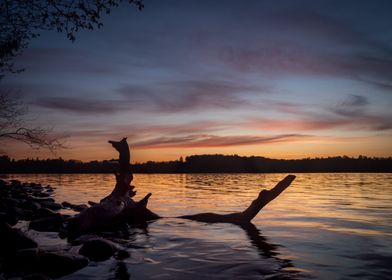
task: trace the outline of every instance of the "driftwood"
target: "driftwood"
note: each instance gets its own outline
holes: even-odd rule
[[[98,204],[92,203],[91,207],[84,210],[74,217],[69,220],[66,226],[69,237],[76,237],[84,233],[109,227],[114,224],[123,223],[121,222],[135,223],[159,218],[160,217],[147,209],[148,198],[151,196],[151,193],[146,196],[139,202],[135,202],[132,198],[136,193],[133,186],[130,184],[133,178],[130,168],[130,151],[125,137],[120,141],[109,141],[112,145],[119,153],[119,172],[115,173],[116,183],[114,188],[111,194],[104,198]]]
[[[119,153],[119,157],[118,161],[119,165],[118,172],[115,173],[116,180],[116,184],[111,194],[104,198],[98,203],[90,203],[91,207],[84,210],[74,217],[69,220],[66,227],[70,238],[76,237],[84,233],[109,227],[116,224],[127,223],[131,224],[140,223],[161,218],[160,216],[154,213],[147,208],[147,204],[151,193],[147,194],[143,199],[137,202],[131,198],[136,194],[134,188],[131,184],[133,177],[130,168],[130,156],[129,147],[125,137],[120,141],[109,141],[112,145]],[[259,195],[251,204],[247,209],[242,212],[228,214],[204,213],[177,217],[181,218],[210,223],[231,223],[243,225],[249,224],[262,208],[274,199],[288,187],[295,178],[293,175],[289,175],[270,190],[262,190]]]
[[[260,210],[270,202],[280,195],[292,182],[295,178],[295,175],[288,175],[273,188],[270,190],[263,190],[259,193],[258,197],[254,200],[248,208],[241,212],[226,214],[207,213],[203,213],[192,215],[180,216],[183,218],[194,220],[202,222],[215,223],[219,222],[222,223],[230,223],[241,224],[248,223],[258,214]]]

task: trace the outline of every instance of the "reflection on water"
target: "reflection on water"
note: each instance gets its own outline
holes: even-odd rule
[[[297,174],[297,179],[281,196],[269,204],[253,221],[255,226],[241,227],[230,224],[207,224],[180,219],[168,218],[153,222],[143,229],[130,229],[127,237],[117,241],[128,247],[131,257],[120,263],[111,259],[98,265],[93,264],[67,278],[72,279],[111,279],[121,269],[130,274],[131,279],[259,279],[263,276],[275,279],[289,278],[346,279],[368,278],[377,279],[388,279],[392,273],[390,266],[392,259],[392,174]],[[161,216],[170,217],[201,212],[211,212],[226,213],[243,210],[257,195],[260,189],[272,187],[287,174],[161,174],[148,175],[136,174],[134,182],[138,192],[136,199],[141,198],[148,192],[152,192],[149,207]],[[76,203],[85,203],[89,200],[98,201],[112,190],[114,183],[114,176],[107,174],[77,175],[11,175],[10,177],[26,181],[40,182],[56,187],[56,200]]]

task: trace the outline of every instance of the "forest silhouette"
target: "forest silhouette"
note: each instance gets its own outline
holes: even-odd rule
[[[216,154],[214,155],[193,155],[179,160],[160,162],[149,161],[144,163],[136,163],[131,165],[131,169],[133,173],[277,173],[314,172],[392,172],[392,157],[383,158],[360,156],[356,158],[344,156],[321,158],[287,159],[273,159],[256,156],[221,155]],[[61,158],[55,159],[30,159],[16,160],[12,159],[7,156],[0,156],[0,173],[6,174],[7,173],[113,173],[116,163],[112,160],[95,161],[85,162],[74,160],[65,160]]]

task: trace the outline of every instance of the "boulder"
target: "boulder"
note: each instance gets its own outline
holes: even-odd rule
[[[27,275],[22,278],[22,280],[50,280],[50,278],[43,274],[37,273],[32,273],[34,274]]]
[[[39,209],[34,213],[36,218],[51,217],[59,215],[58,213],[54,211],[47,208],[41,208]]]
[[[63,208],[61,204],[55,202],[43,201],[41,202],[41,206],[47,208],[51,210],[59,210]]]
[[[66,201],[65,201],[61,203],[62,206],[67,208],[71,208],[73,205],[70,203]]]
[[[35,264],[37,260],[38,256],[38,248],[30,248],[26,249],[18,250],[5,259],[3,269],[7,277],[19,275],[27,273],[33,273],[35,269]]]
[[[118,260],[122,260],[130,257],[130,253],[129,255],[128,251],[124,250],[118,250],[116,254],[115,253],[115,258]]]
[[[88,265],[88,259],[84,257],[64,252],[44,252],[39,254],[38,253],[38,258],[36,262],[36,271],[52,278],[56,278],[64,276],[72,273]]]
[[[72,205],[72,209],[75,211],[80,212],[90,207],[86,206],[88,205],[83,204],[79,204],[77,205]]]
[[[89,258],[90,260],[95,261],[104,261],[110,258],[116,252],[116,248],[115,244],[105,239],[101,238],[94,238],[96,239],[91,239],[85,242],[79,250],[79,254],[80,254]]]
[[[15,252],[21,249],[30,248],[37,248],[37,243],[33,240],[26,236],[18,229],[14,229],[10,227],[7,223],[0,221],[0,249],[1,247],[0,254],[6,255],[10,253]]]
[[[55,232],[59,231],[64,221],[62,216],[59,214],[51,216],[37,219],[31,221],[29,225],[29,229],[32,229],[37,231],[46,232],[50,232],[55,231]]]
[[[18,222],[18,218],[14,214],[5,212],[0,212],[0,222],[5,222],[11,226],[13,226]]]

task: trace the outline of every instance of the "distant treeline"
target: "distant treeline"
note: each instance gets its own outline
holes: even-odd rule
[[[163,162],[150,162],[132,164],[132,171],[135,173],[275,173],[282,172],[286,173],[307,172],[392,172],[392,157],[384,158],[373,158],[362,156],[355,158],[345,156],[341,157],[315,158],[309,158],[293,160],[275,159],[254,156],[248,157],[233,155],[193,155],[179,160]],[[109,173],[116,171],[116,162],[107,160],[84,162],[75,160],[51,159],[31,159],[17,160],[11,159],[7,156],[0,156],[0,173]]]

